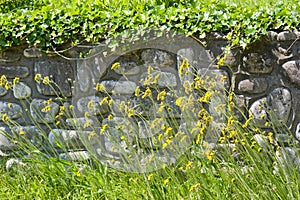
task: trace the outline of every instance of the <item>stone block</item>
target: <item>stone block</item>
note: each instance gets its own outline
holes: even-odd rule
[[[55,84],[47,85],[42,83],[38,84],[39,83],[36,84],[38,92],[43,95],[62,95],[69,97],[72,95],[71,85],[70,80],[74,80],[74,71],[72,66],[71,63],[67,62],[63,62],[55,61],[56,62],[48,61],[40,61],[35,63],[34,70],[35,75],[40,74],[42,78],[46,76],[48,76],[50,80],[54,81]]]
[[[28,67],[22,66],[0,66],[0,75],[4,75],[8,78],[13,78],[17,77],[21,78],[25,78],[29,75],[29,71]]]
[[[30,111],[31,115],[36,122],[41,123],[52,123],[55,121],[55,117],[57,114],[59,110],[59,106],[57,103],[53,102],[47,103],[47,101],[42,99],[33,99],[31,103],[30,104]]]

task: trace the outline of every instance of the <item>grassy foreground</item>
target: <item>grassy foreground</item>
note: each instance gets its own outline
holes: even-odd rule
[[[108,168],[102,165],[97,161],[92,161],[83,165],[55,159],[49,159],[42,161],[39,159],[28,160],[25,166],[16,168],[7,173],[1,164],[0,173],[0,199],[300,199],[299,175],[297,171],[292,169],[285,169],[279,166],[275,175],[274,172],[274,163],[265,159],[267,153],[248,152],[247,161],[246,165],[237,162],[227,156],[226,160],[221,161],[216,158],[211,159],[205,158],[201,158],[188,152],[176,166],[170,166],[152,173],[138,174],[122,173]]]

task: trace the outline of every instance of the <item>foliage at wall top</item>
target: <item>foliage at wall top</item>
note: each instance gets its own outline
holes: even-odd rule
[[[11,1],[3,0],[0,3],[1,14],[0,12],[0,48],[3,48],[26,43],[29,46],[36,46],[45,49],[56,47],[66,44],[76,45],[85,42],[94,43],[122,34],[126,30],[140,30],[150,28],[158,28],[162,30],[171,30],[194,36],[201,39],[205,37],[207,33],[215,31],[224,33],[227,39],[231,41],[233,46],[237,45],[243,47],[266,34],[268,30],[288,30],[293,31],[299,29],[300,14],[299,16],[300,3],[295,1],[285,3],[280,1],[273,2],[272,0],[260,6],[256,4],[247,7],[245,3],[222,0],[205,1],[197,0],[182,1],[178,0],[173,1],[147,0],[120,1],[112,0],[58,0],[36,1],[18,0]]]

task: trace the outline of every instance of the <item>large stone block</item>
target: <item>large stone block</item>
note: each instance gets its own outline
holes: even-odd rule
[[[0,75],[4,75],[8,78],[16,78],[14,77],[24,78],[28,76],[29,75],[29,71],[28,67],[22,66],[0,66]]]
[[[40,74],[42,78],[46,76],[48,76],[50,80],[54,82],[55,84],[48,85],[43,83],[37,84],[39,83],[36,84],[38,92],[44,95],[62,95],[62,94],[69,97],[72,93],[70,80],[74,80],[74,71],[72,66],[70,62],[62,62],[54,61],[56,62],[46,61],[40,61],[35,63],[34,70],[35,75]]]
[[[55,121],[55,117],[59,110],[59,106],[57,103],[53,102],[48,103],[46,100],[38,99],[33,99],[31,103],[30,104],[30,111],[33,118],[36,122],[41,123],[52,123]]]
[[[296,60],[292,61],[289,61],[283,64],[282,67],[285,71],[286,75],[290,78],[291,82],[296,84],[299,88],[300,86],[300,60]]]
[[[23,113],[23,110],[20,105],[16,104],[17,103],[12,103],[1,101],[0,102],[0,115],[2,116],[3,114],[7,114],[7,117],[10,119],[17,119],[21,117],[22,117]]]

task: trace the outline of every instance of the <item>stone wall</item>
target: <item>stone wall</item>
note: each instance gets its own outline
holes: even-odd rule
[[[299,33],[283,32],[269,32],[267,36],[256,42],[244,50],[236,48],[231,50],[225,58],[218,61],[224,54],[227,43],[222,34],[212,32],[206,40],[206,47],[201,46],[203,55],[187,45],[179,46],[174,50],[167,47],[156,49],[150,46],[138,49],[134,49],[121,56],[111,58],[108,69],[100,69],[101,61],[99,56],[94,56],[88,60],[70,60],[54,54],[47,54],[35,48],[17,47],[2,51],[0,55],[0,76],[2,76],[0,84],[0,157],[19,150],[24,141],[27,145],[33,145],[43,151],[53,154],[59,153],[61,157],[70,156],[76,160],[79,154],[84,157],[89,157],[83,141],[89,141],[97,131],[101,132],[107,123],[116,135],[119,131],[116,126],[125,126],[125,133],[130,135],[130,127],[135,127],[138,131],[138,136],[131,137],[130,145],[138,144],[146,148],[156,148],[157,141],[153,141],[153,135],[159,135],[161,131],[154,128],[149,131],[150,135],[144,134],[148,126],[147,121],[129,120],[124,118],[125,110],[119,110],[122,99],[129,99],[131,103],[126,109],[135,108],[133,115],[154,115],[159,107],[160,100],[154,103],[141,96],[135,95],[136,87],[140,85],[142,92],[146,93],[146,89],[141,82],[145,82],[150,74],[156,82],[157,93],[153,92],[154,99],[158,99],[159,91],[165,90],[168,104],[173,116],[180,118],[183,114],[176,108],[174,96],[170,92],[184,84],[184,80],[193,81],[195,73],[203,78],[207,76],[215,82],[214,89],[222,92],[214,96],[206,108],[215,120],[208,131],[206,140],[212,143],[216,143],[222,124],[226,123],[226,118],[214,110],[220,104],[227,103],[227,95],[232,91],[235,95],[235,100],[246,117],[252,115],[254,125],[264,130],[274,132],[275,138],[286,143],[292,139],[289,130],[293,133],[293,137],[300,141],[300,48]],[[109,159],[114,158],[114,163],[119,159],[118,154],[120,150],[113,148],[113,141],[104,135],[98,141],[94,150],[102,152],[103,159]],[[196,70],[184,79],[178,73],[184,58],[191,60],[200,58],[203,62],[190,63]],[[128,141],[118,137],[119,143],[123,147],[128,149]],[[115,98],[113,103],[109,102],[106,94]],[[242,123],[245,119],[242,114],[237,114]],[[160,117],[168,118],[169,114],[163,113]],[[121,66],[113,66],[114,62],[119,62]],[[107,91],[101,92],[103,85]],[[185,124],[178,123],[181,129]],[[149,66],[153,67],[149,73]],[[144,153],[144,157],[150,156]]]

